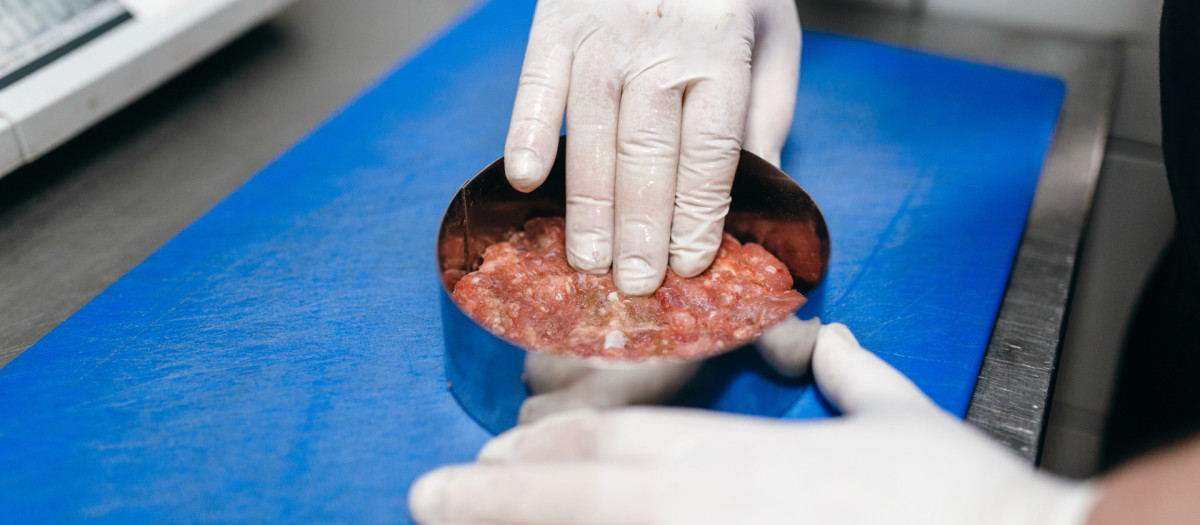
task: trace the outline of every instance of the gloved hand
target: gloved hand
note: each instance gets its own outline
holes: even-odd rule
[[[598,274],[613,269],[617,286],[628,295],[648,295],[659,287],[669,261],[674,272],[687,278],[703,272],[711,263],[718,248],[740,146],[777,165],[792,120],[799,72],[800,30],[793,0],[540,0],[535,13],[505,149],[505,171],[514,188],[528,192],[542,184],[554,162],[565,109],[568,135],[566,167],[568,262],[579,271]]]
[[[1096,497],[1090,484],[1063,480],[1039,472],[933,404],[908,379],[874,355],[862,349],[844,325],[823,326],[813,356],[813,373],[822,392],[846,414],[842,419],[814,422],[790,422],[684,410],[653,408],[568,412],[500,435],[483,448],[476,464],[438,469],[417,481],[410,493],[410,509],[416,520],[427,525],[446,523],[595,524],[649,523],[662,524],[771,523],[1073,524],[1085,521]]]
[[[629,405],[664,403],[677,393],[700,368],[700,362],[669,364],[628,368],[605,369],[582,366],[574,359],[545,354],[529,353],[526,358],[523,378],[532,394],[522,403],[517,424],[528,424],[567,410],[610,408]],[[793,316],[789,316],[766,331],[755,344],[763,357],[778,373],[787,377],[798,377],[807,372],[820,324],[820,319],[802,321]]]
[[[576,360],[545,354],[529,353],[526,358],[524,378],[531,395],[522,403],[518,416],[518,424],[523,425],[535,422],[558,413],[571,410],[609,408],[629,405],[663,403],[675,395],[699,369],[699,363],[665,364],[660,366],[606,369],[581,366]]]

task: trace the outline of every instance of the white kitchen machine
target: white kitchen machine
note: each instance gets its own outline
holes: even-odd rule
[[[163,83],[232,39],[277,13],[292,0],[0,0],[0,177],[32,161]]]

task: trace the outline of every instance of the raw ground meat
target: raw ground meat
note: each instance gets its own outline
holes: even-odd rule
[[[629,297],[618,290],[610,273],[599,276],[577,272],[568,265],[565,254],[564,218],[540,218],[527,221],[522,232],[513,233],[508,240],[487,247],[481,267],[456,282],[451,297],[475,320],[511,341],[545,353],[630,360],[643,360],[656,357],[691,359],[706,356],[736,344],[749,342],[769,326],[804,305],[805,297],[791,288],[794,282],[785,265],[756,243],[742,244],[726,233],[713,266],[695,278],[681,278],[668,269],[664,283],[651,297]]]

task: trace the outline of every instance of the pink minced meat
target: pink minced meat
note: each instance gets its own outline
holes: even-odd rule
[[[804,305],[805,297],[791,288],[794,282],[785,265],[756,243],[741,244],[726,233],[712,267],[694,278],[681,278],[668,269],[664,283],[651,297],[629,297],[616,288],[611,273],[598,276],[577,272],[568,265],[565,254],[563,218],[540,218],[527,221],[523,230],[486,249],[481,267],[458,281],[451,296],[471,317],[498,334],[529,348],[552,354],[634,360],[658,357],[689,359],[706,356],[736,344],[749,342],[769,326]]]

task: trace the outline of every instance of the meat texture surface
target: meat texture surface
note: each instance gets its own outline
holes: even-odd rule
[[[669,270],[662,286],[652,296],[636,297],[618,291],[611,274],[593,275],[577,272],[568,265],[565,254],[563,218],[539,218],[528,221],[520,231],[486,249],[481,267],[455,283],[452,297],[471,317],[494,332],[525,347],[551,354],[639,361],[652,358],[687,359],[703,357],[754,339],[766,328],[803,305],[806,297],[791,288],[794,282],[785,265],[756,243],[742,244],[726,233],[713,265],[698,277],[681,278]]]

